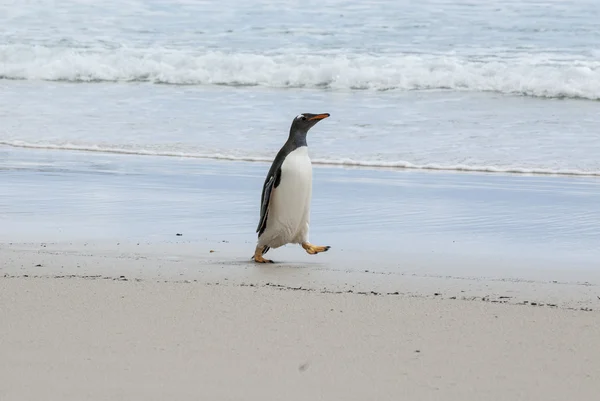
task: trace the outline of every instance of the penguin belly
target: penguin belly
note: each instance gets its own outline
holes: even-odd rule
[[[267,219],[267,226],[259,241],[262,245],[267,245],[272,248],[277,248],[289,243],[301,243],[308,240],[308,232],[310,213],[310,205],[312,193],[312,165],[308,153],[307,147],[303,146],[289,153],[281,165],[281,176],[279,186],[273,191],[269,205],[269,213]]]

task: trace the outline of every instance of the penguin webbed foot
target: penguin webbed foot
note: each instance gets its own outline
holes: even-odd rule
[[[330,248],[330,246],[319,246],[308,243],[303,243],[302,246],[306,251],[307,253],[312,255],[328,251]]]
[[[259,247],[256,248],[255,253],[252,258],[256,263],[274,263],[274,261],[269,259],[264,258],[262,254],[266,253],[270,248],[267,246],[261,248]]]

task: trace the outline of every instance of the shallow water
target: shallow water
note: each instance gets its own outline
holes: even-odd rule
[[[465,171],[516,172],[600,175],[600,142],[597,131],[600,121],[596,102],[551,100],[479,93],[431,92],[339,93],[326,91],[235,88],[153,86],[145,84],[79,84],[0,81],[0,144],[29,148],[80,149],[135,154],[199,157],[236,160],[270,161],[286,140],[291,120],[300,112],[329,112],[332,116],[318,124],[309,133],[310,154],[314,162],[339,165],[418,168]]]

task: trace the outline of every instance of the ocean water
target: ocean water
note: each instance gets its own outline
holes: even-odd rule
[[[188,1],[142,0],[103,1],[68,0],[62,1],[0,2],[0,147],[39,148],[56,151],[77,150],[158,156],[270,161],[285,140],[292,118],[302,112],[331,112],[331,118],[318,124],[310,133],[309,145],[313,162],[361,167],[436,169],[444,170],[600,176],[600,3],[590,0],[463,1],[459,0],[345,2],[336,0],[294,2],[257,0]]]

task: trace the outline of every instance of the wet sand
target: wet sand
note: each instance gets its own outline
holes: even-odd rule
[[[420,259],[419,268],[470,266],[479,270],[497,267],[522,270],[551,270],[596,269],[600,251],[596,245],[600,234],[600,178],[430,172],[406,170],[377,170],[321,167],[315,167],[311,223],[311,241],[332,247],[337,254],[352,254],[351,259],[370,253],[378,264],[394,258],[399,262],[386,267],[395,271],[405,260]],[[3,224],[0,230],[0,242],[124,241],[171,241],[178,232],[185,241],[225,241],[249,247],[251,256],[258,218],[260,191],[268,167],[265,163],[231,162],[165,157],[155,157],[79,152],[28,150],[0,147],[0,188]],[[277,259],[279,250],[275,250],[272,257]]]

